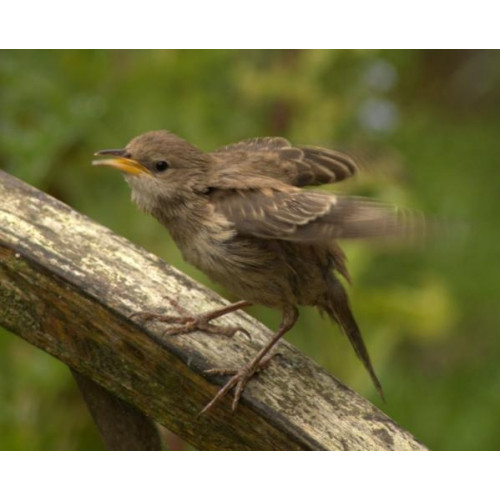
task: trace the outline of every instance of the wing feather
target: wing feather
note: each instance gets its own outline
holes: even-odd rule
[[[315,191],[258,189],[246,190],[220,191],[212,194],[212,199],[217,211],[221,212],[233,223],[240,234],[269,239],[278,239],[313,244],[327,244],[338,238],[347,239],[389,237],[414,237],[417,228],[421,228],[422,220],[407,212],[399,210],[390,205],[358,197],[342,196]]]
[[[293,147],[289,141],[280,137],[264,137],[251,139],[227,146],[214,152],[213,155],[217,160],[221,173],[231,172],[236,168],[241,172],[245,172],[249,175],[258,175],[273,178],[290,185],[299,187],[332,183],[341,181],[354,175],[357,171],[357,166],[353,159],[347,155],[337,151],[316,147]]]

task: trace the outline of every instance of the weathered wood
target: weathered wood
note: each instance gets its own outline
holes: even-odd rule
[[[378,409],[338,381],[283,340],[278,350],[284,355],[274,359],[269,368],[249,383],[236,414],[230,411],[231,399],[227,398],[206,415],[197,418],[198,412],[214,394],[223,378],[204,376],[204,369],[216,367],[236,367],[253,355],[271,333],[244,312],[234,313],[220,320],[224,324],[239,324],[251,333],[251,341],[239,333],[231,339],[199,333],[172,337],[162,336],[162,326],[154,323],[144,325],[138,320],[129,319],[130,313],[141,310],[176,314],[162,297],[174,297],[183,306],[194,311],[207,310],[225,303],[221,298],[156,257],[45,194],[0,171],[0,324],[58,358],[75,370],[96,382],[200,449],[335,450],[419,450],[425,448]]]

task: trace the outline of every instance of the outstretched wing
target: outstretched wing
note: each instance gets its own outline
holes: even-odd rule
[[[246,172],[250,175],[257,175],[273,178],[290,185],[299,186],[327,184],[341,181],[354,175],[357,170],[356,164],[352,158],[347,155],[337,151],[316,147],[293,147],[288,140],[280,137],[268,137],[251,139],[227,146],[212,153],[216,159],[220,168],[230,172],[236,168],[241,172]]]
[[[302,191],[298,189],[279,190],[265,188],[242,190],[216,190],[210,195],[215,208],[234,224],[235,228],[240,234],[269,239],[278,239],[313,244],[327,244],[333,239],[392,237],[410,237],[414,235],[419,220],[407,212],[401,211],[389,205],[358,197],[342,196],[316,191]]]

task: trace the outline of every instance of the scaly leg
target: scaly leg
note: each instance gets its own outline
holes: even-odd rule
[[[165,297],[178,312],[180,316],[165,315],[161,314],[142,312],[133,313],[130,317],[139,317],[146,321],[155,321],[178,324],[178,326],[173,326],[166,329],[163,333],[166,335],[174,335],[185,334],[197,331],[202,331],[206,333],[216,334],[228,336],[233,336],[236,332],[240,331],[250,337],[249,333],[241,327],[236,327],[213,325],[209,323],[212,320],[247,306],[251,305],[251,303],[243,300],[217,309],[196,315],[191,314],[184,308],[178,304],[175,300]]]
[[[201,410],[200,415],[208,411],[235,386],[235,393],[232,405],[232,410],[235,411],[242,393],[248,382],[254,375],[265,367],[274,355],[265,356],[269,351],[278,341],[281,337],[293,327],[298,317],[298,311],[295,306],[291,306],[284,310],[281,323],[279,329],[267,344],[263,346],[253,360],[252,360],[239,370],[229,369],[212,369],[205,371],[208,374],[233,375],[225,385],[220,389],[212,400]]]

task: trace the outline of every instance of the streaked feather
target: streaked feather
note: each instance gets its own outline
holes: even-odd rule
[[[264,137],[251,139],[227,146],[216,151],[212,154],[217,160],[218,169],[229,174],[235,167],[241,173],[264,176],[278,180],[287,184],[299,187],[310,185],[317,185],[338,182],[350,177],[356,173],[357,167],[353,159],[347,155],[337,151],[316,147],[293,147],[289,141],[280,137]]]
[[[411,213],[399,210],[390,205],[358,197],[342,196],[316,191],[304,191],[290,188],[286,190],[267,190],[266,195],[260,189],[236,190],[223,190],[214,192],[211,199],[216,209],[232,222],[239,234],[269,239],[278,239],[318,245],[329,245],[333,239],[347,239],[389,237],[412,237],[419,227],[420,220]]]

